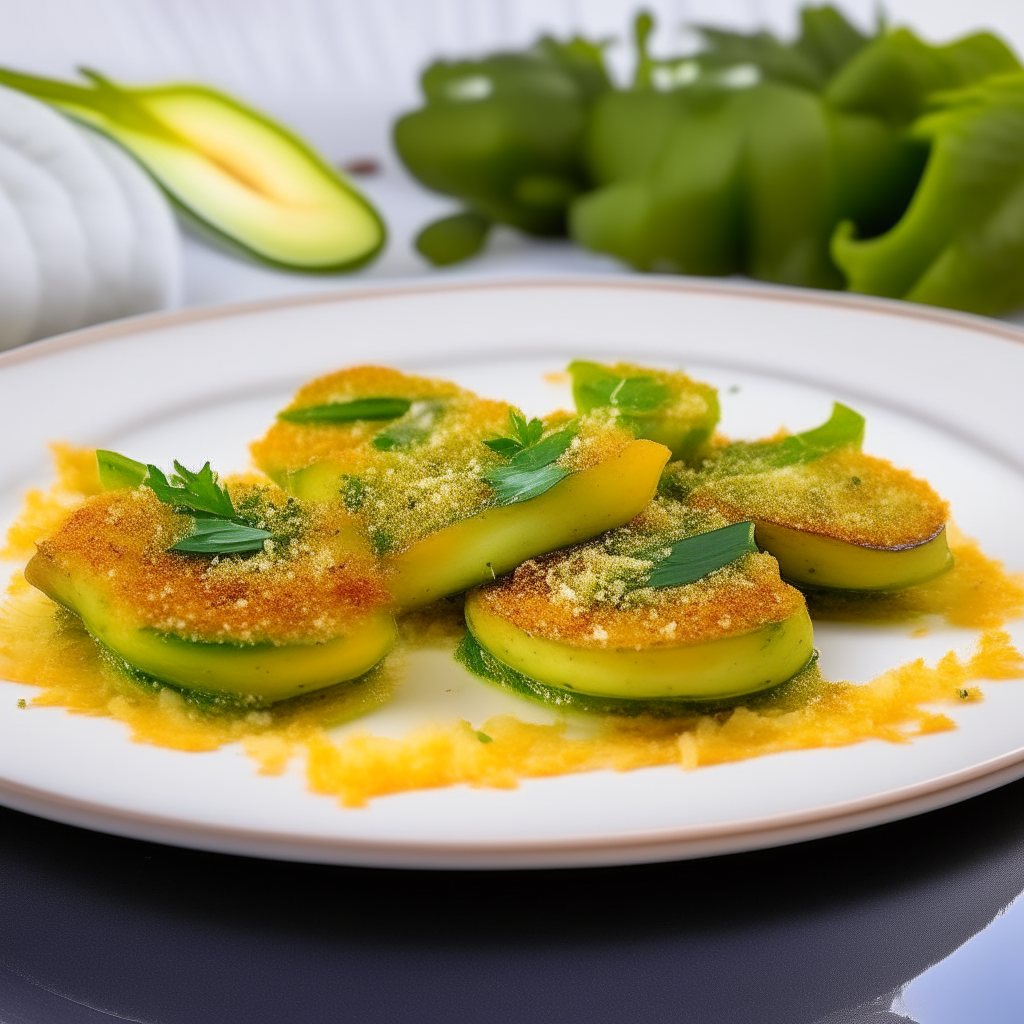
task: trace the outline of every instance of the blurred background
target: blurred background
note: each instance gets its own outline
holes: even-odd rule
[[[507,229],[496,230],[484,256],[453,269],[437,271],[415,252],[411,240],[426,223],[458,207],[457,202],[422,189],[402,168],[389,141],[394,116],[420,104],[419,74],[434,58],[480,56],[496,49],[525,47],[544,31],[563,37],[577,32],[614,41],[606,52],[618,80],[626,81],[632,65],[631,20],[641,5],[657,16],[652,48],[656,55],[676,54],[685,48],[687,24],[701,23],[744,30],[766,27],[788,38],[796,33],[798,5],[790,0],[515,0],[91,0],[86,4],[59,0],[0,0],[0,66],[67,78],[82,64],[131,85],[183,80],[213,84],[274,115],[309,139],[327,158],[343,166],[369,159],[378,164],[379,172],[354,179],[379,208],[390,230],[387,248],[371,265],[353,274],[324,277],[277,272],[231,257],[189,236],[185,243],[183,304],[195,305],[315,291],[380,279],[431,274],[627,272],[620,262],[559,241],[537,241]],[[928,42],[941,42],[980,27],[997,31],[1019,53],[1024,52],[1024,3],[1014,0],[893,0],[880,6],[873,0],[845,0],[839,7],[866,32],[875,25],[881,9],[891,25],[908,24]]]

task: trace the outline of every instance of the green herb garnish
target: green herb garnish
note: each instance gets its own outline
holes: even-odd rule
[[[175,460],[174,466],[177,473],[168,479],[158,467],[149,464],[146,483],[161,501],[193,516],[195,520],[193,533],[171,547],[171,551],[206,554],[242,554],[262,551],[266,540],[273,538],[273,533],[250,526],[239,518],[226,487],[221,483],[208,462],[197,472],[190,471]]]
[[[740,442],[726,446],[709,468],[713,475],[722,476],[761,473],[793,465],[804,464],[846,447],[859,447],[863,440],[865,422],[864,417],[845,405],[835,402],[830,419],[817,428],[776,441],[760,442]]]
[[[372,442],[374,448],[384,451],[406,448],[423,443],[430,435],[445,410],[445,403],[437,400],[422,400],[413,402],[403,416],[376,436]]]
[[[168,479],[157,466],[147,465],[148,475],[145,482],[161,501],[197,516],[210,516],[233,519],[236,513],[226,487],[222,485],[208,462],[199,471],[194,473],[175,460],[174,465],[177,474]]]
[[[343,402],[335,402],[286,410],[278,414],[277,419],[295,423],[344,423],[362,420],[392,420],[405,415],[413,404],[409,399],[393,397],[377,397],[375,398],[364,398]]]
[[[520,446],[507,465],[491,468],[482,477],[493,486],[499,505],[510,505],[531,499],[542,494],[570,475],[569,470],[555,464],[560,456],[568,449],[576,435],[577,429],[575,425],[571,425],[542,439],[533,440],[527,445],[523,445],[520,438],[510,438]],[[537,432],[530,423],[523,426],[525,436],[533,437]],[[494,450],[492,442],[483,442]],[[510,421],[515,423],[510,412]],[[525,419],[519,414],[519,420]]]
[[[511,408],[509,412],[509,436],[482,441],[486,446],[496,453],[504,457],[512,458],[524,449],[536,444],[542,438],[544,429],[541,419],[535,418],[528,421],[519,409]]]
[[[758,550],[754,540],[754,522],[740,522],[715,530],[685,538],[672,546],[668,556],[658,561],[647,580],[646,586],[655,587],[680,586],[694,582],[723,567],[743,556]]]
[[[274,537],[274,533],[251,526],[240,517],[233,504],[227,488],[221,483],[208,462],[197,472],[192,472],[175,460],[174,465],[176,473],[169,478],[156,466],[137,462],[115,452],[98,450],[96,454],[101,483],[107,490],[147,485],[160,501],[194,518],[193,533],[168,549],[172,551],[218,555],[255,553],[263,550],[265,541]]]
[[[362,507],[367,495],[367,489],[365,484],[358,476],[346,475],[341,478],[342,484],[339,490],[343,503],[349,511],[356,512]]]
[[[168,550],[190,553],[217,554],[235,554],[254,553],[263,550],[265,541],[274,537],[272,533],[239,522],[215,518],[196,518],[193,533],[173,546]]]
[[[580,413],[603,407],[613,407],[628,415],[652,414],[668,401],[670,394],[668,387],[649,376],[621,377],[600,364],[578,360],[570,363],[568,369],[573,378],[573,398]]]

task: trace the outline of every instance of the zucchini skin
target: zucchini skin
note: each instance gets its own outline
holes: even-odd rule
[[[506,665],[480,644],[468,629],[454,652],[454,659],[475,675],[523,697],[567,712],[628,717],[647,716],[658,718],[675,718],[687,715],[714,712],[736,706],[737,699],[621,699],[595,696],[577,691],[556,687],[532,678]],[[813,651],[810,658],[792,678],[774,688],[762,690],[753,695],[754,700],[771,697],[813,667],[818,656]]]
[[[476,642],[504,665],[546,686],[604,699],[654,701],[675,700],[730,700],[777,686],[799,673],[813,656],[813,628],[805,606],[782,621],[769,623],[751,632],[702,642],[635,649],[581,647],[530,634],[492,612],[471,591],[466,600],[466,623]]]
[[[196,641],[126,622],[94,586],[65,572],[43,553],[37,553],[25,569],[25,580],[80,618],[91,636],[133,668],[160,681],[191,690],[271,703],[308,693],[365,674],[389,652],[398,636],[390,611],[378,608],[353,624],[352,633],[321,643],[275,645],[267,642],[246,644]]]
[[[808,532],[759,521],[755,527],[755,539],[759,547],[773,555],[778,560],[782,577],[799,588],[858,593],[887,592],[901,590],[930,580],[952,568],[953,561],[944,527],[933,537],[920,544],[898,549],[874,548],[850,543]]]

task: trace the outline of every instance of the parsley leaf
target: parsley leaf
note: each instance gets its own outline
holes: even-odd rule
[[[158,466],[148,465],[148,477],[145,482],[161,501],[196,516],[212,516],[234,520],[236,513],[226,487],[220,484],[208,461],[199,471],[194,473],[175,460],[174,465],[177,475],[172,475],[170,482]]]
[[[747,554],[758,550],[754,540],[754,522],[740,522],[712,531],[695,535],[676,542],[672,547],[668,556],[658,561],[651,573],[646,585],[652,587],[679,586],[694,582]]]
[[[513,466],[499,467],[486,474],[484,478],[493,486],[499,505],[510,505],[538,497],[570,475],[568,471],[556,465],[551,465],[531,470],[521,470]]]
[[[211,554],[232,554],[255,553],[264,549],[264,541],[271,539],[276,535],[268,531],[252,527],[238,522],[212,518],[197,518],[192,534],[172,546],[169,550],[181,552]]]
[[[409,399],[394,397],[377,397],[373,398],[362,398],[344,402],[334,402],[285,410],[278,414],[277,419],[295,423],[345,423],[360,420],[389,420],[399,418],[408,412],[412,404]]]
[[[542,438],[544,428],[541,419],[533,418],[528,422],[520,410],[512,407],[509,411],[509,436],[483,441],[486,446],[496,453],[504,457],[512,458],[523,450],[536,444]]]
[[[493,486],[499,505],[508,505],[528,500],[542,494],[570,475],[569,471],[555,464],[560,456],[569,448],[576,434],[576,425],[572,425],[522,448],[510,460],[508,465],[493,468],[483,474],[483,478]]]

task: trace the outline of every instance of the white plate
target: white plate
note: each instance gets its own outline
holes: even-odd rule
[[[0,356],[0,519],[10,521],[23,491],[50,478],[45,442],[54,439],[110,447],[156,463],[212,461],[223,470],[243,467],[247,448],[300,381],[346,364],[370,361],[441,375],[540,413],[568,397],[541,377],[576,356],[681,365],[722,388],[725,431],[735,435],[764,435],[781,423],[798,430],[824,420],[834,398],[848,402],[868,415],[868,448],[926,476],[952,501],[956,521],[1014,569],[1024,568],[1024,402],[1024,332],[993,322],[907,305],[822,293],[652,278],[456,284],[378,288],[250,306],[160,315],[84,331]],[[953,802],[1024,775],[1024,681],[985,684],[986,701],[956,709],[959,729],[901,745],[871,742],[840,749],[787,753],[685,773],[672,767],[527,781],[512,792],[458,787],[379,798],[365,809],[349,810],[307,792],[300,767],[279,778],[261,777],[237,747],[193,755],[132,743],[118,721],[71,716],[58,709],[16,709],[26,687],[0,681],[0,801],[38,815],[125,835],[229,852],[338,863],[427,867],[510,867],[634,862],[711,854],[789,842],[875,824]],[[473,679],[437,652],[420,654],[394,702],[358,724],[393,736],[424,720],[482,719],[511,706],[534,718],[548,713]],[[939,629],[921,640],[905,629],[825,624],[815,629],[826,677],[866,680],[891,665],[971,644],[974,633]]]

